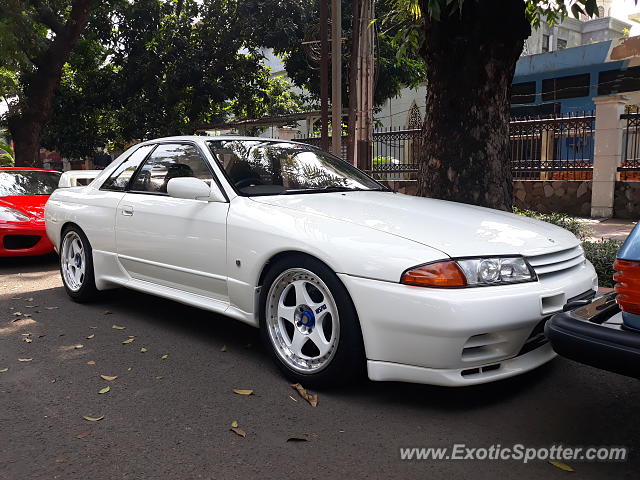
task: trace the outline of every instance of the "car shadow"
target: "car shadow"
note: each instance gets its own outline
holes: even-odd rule
[[[40,256],[16,257],[0,257],[0,270],[3,273],[41,273],[43,269],[52,270],[56,270],[58,267],[58,258],[56,254],[53,253]]]
[[[165,299],[125,289],[107,291],[100,301],[101,308],[116,309],[151,323],[157,327],[199,338],[214,345],[225,345],[237,351],[244,350],[244,356],[277,376],[282,375],[262,347],[257,329],[240,321]],[[503,402],[507,399],[528,395],[534,387],[550,375],[554,367],[552,362],[537,369],[519,376],[485,384],[463,387],[446,387],[396,382],[374,382],[367,379],[365,373],[359,381],[342,387],[324,390],[324,392],[337,397],[363,397],[381,404],[396,403],[400,402],[407,407],[419,407],[428,404],[430,408],[440,409],[449,411],[466,410]]]

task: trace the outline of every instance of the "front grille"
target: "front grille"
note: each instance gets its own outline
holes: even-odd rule
[[[575,247],[547,254],[526,257],[526,259],[539,277],[542,277],[571,269],[581,265],[585,262],[584,250],[579,245]]]
[[[36,245],[39,241],[41,237],[37,235],[6,235],[3,240],[3,245],[5,249],[10,250],[26,249],[31,248]]]

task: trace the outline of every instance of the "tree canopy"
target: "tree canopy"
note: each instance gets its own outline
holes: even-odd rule
[[[61,67],[52,102],[52,115],[42,133],[41,145],[59,151],[64,156],[78,157],[91,154],[97,147],[107,144],[122,144],[137,139],[194,132],[198,127],[223,121],[231,116],[258,116],[285,113],[302,108],[302,99],[292,93],[285,79],[273,77],[265,65],[260,37],[254,33],[254,23],[264,21],[254,15],[247,16],[241,0],[210,0],[206,2],[191,0],[110,0],[93,4],[88,24]],[[4,120],[19,118],[30,101],[29,87],[39,73],[36,57],[47,51],[56,32],[44,23],[41,12],[63,20],[73,2],[58,0],[41,1],[27,0],[10,0],[11,15],[3,16],[0,25],[0,39],[11,48],[2,52],[0,67],[0,94],[11,107]],[[28,40],[22,45],[18,40],[21,35]]]

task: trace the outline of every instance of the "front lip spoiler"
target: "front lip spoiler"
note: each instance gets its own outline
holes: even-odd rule
[[[640,378],[640,334],[626,330],[613,328],[579,319],[574,316],[569,312],[562,312],[553,316],[545,325],[545,334],[556,352],[565,357],[591,366],[634,378]]]

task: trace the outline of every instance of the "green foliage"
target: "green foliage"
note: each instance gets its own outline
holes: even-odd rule
[[[0,141],[0,167],[13,167],[15,162],[14,161],[14,153],[12,148],[10,144],[2,141]]]
[[[232,117],[256,117],[301,111],[305,100],[292,92],[289,84],[282,78],[274,77],[265,65],[261,49],[262,39],[252,28],[275,18],[261,18],[240,0],[211,0],[204,2],[193,0],[138,0],[113,2],[111,12],[92,17],[88,30],[76,47],[64,70],[60,87],[56,96],[54,114],[43,135],[42,145],[60,152],[63,156],[78,157],[91,154],[102,145],[121,147],[132,140],[192,133],[199,127],[222,122]]]
[[[388,0],[392,7],[385,13],[377,16],[382,19],[383,25],[390,24],[398,26],[393,37],[393,41],[399,56],[411,55],[411,52],[418,51],[427,39],[425,38],[422,26],[425,21],[437,22],[445,16],[458,15],[462,10],[466,2],[479,0]],[[552,25],[559,22],[570,14],[577,18],[581,13],[593,17],[598,15],[598,9],[597,0],[574,0],[570,2],[541,0],[523,0],[528,20],[537,28],[542,20]],[[497,24],[496,28],[501,28]]]
[[[547,214],[525,209],[519,209],[515,207],[513,209],[513,213],[535,219],[544,221],[559,226],[568,230],[576,236],[579,240],[583,241],[587,239],[592,232],[592,231],[585,223],[581,222],[575,218],[561,213],[551,213]]]
[[[614,283],[612,278],[614,273],[613,265],[618,251],[623,243],[612,239],[602,239],[597,241],[586,241],[582,243],[585,253],[585,255],[594,266],[598,275],[599,285],[605,287],[613,287]]]
[[[304,35],[318,25],[319,12],[317,0],[247,0],[241,3],[243,14],[254,18],[253,29],[255,35],[260,37],[262,45],[271,49],[283,58],[286,71],[295,85],[306,90],[318,100],[320,88],[318,64],[309,59],[302,42],[309,39]],[[401,56],[396,55],[396,48],[392,41],[398,26],[392,22],[382,28],[375,23],[369,27],[376,29],[376,65],[376,85],[374,95],[374,103],[381,106],[388,99],[398,95],[401,89],[406,86],[416,87],[425,81],[425,67],[419,56],[417,50]],[[342,0],[342,15],[343,37],[347,37],[342,48],[342,74],[343,98],[344,106],[348,104],[348,90],[349,66],[351,54],[350,47],[352,40],[352,1]],[[392,0],[375,0],[375,10],[377,16],[385,15],[393,5]],[[317,40],[317,32],[311,37]]]

